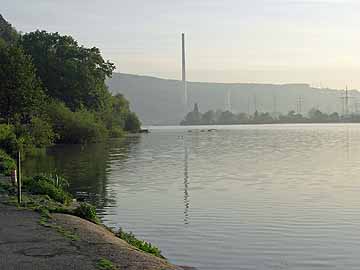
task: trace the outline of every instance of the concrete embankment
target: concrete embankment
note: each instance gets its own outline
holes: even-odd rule
[[[193,268],[181,267],[172,265],[166,261],[138,250],[115,236],[101,225],[97,225],[90,222],[74,216],[62,214],[53,214],[51,219],[48,220],[49,226],[41,225],[39,214],[33,211],[20,209],[0,203],[0,269],[13,270],[61,270],[65,269],[74,270],[106,269],[99,266],[99,261],[105,259],[112,263],[113,268],[107,269],[132,270],[170,270],[191,269]]]

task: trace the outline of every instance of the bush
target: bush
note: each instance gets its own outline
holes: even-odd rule
[[[19,144],[14,130],[14,126],[5,124],[0,124],[0,148],[2,149],[11,156],[15,157],[17,152],[19,148]]]
[[[121,128],[117,127],[113,127],[109,132],[109,137],[114,138],[120,138],[124,136],[124,132]]]
[[[139,131],[141,126],[141,122],[140,121],[134,112],[129,112],[126,117],[125,122],[125,130],[134,133]]]
[[[102,122],[95,116],[95,114],[85,109],[73,112],[62,103],[54,102],[48,107],[47,111],[53,125],[54,130],[58,136],[57,142],[64,143],[85,143],[101,141],[108,136],[108,132],[106,128]]]
[[[0,150],[0,173],[2,173],[6,175],[10,175],[12,170],[16,169],[16,164],[14,160],[14,159],[11,158],[6,152],[1,149]]]
[[[33,117],[30,122],[28,126],[29,129],[29,133],[32,139],[32,143],[38,148],[40,148],[46,146],[50,146],[53,142],[55,138],[55,135],[53,130],[51,124],[50,124],[44,120],[38,117]]]
[[[95,207],[93,205],[86,203],[81,203],[79,207],[78,207],[74,210],[74,214],[77,216],[90,221],[94,223],[99,224],[100,222],[99,218],[97,216]]]
[[[17,156],[17,152],[21,151],[23,159],[27,155],[35,153],[36,149],[39,148],[51,145],[54,139],[54,133],[50,125],[46,122],[38,117],[35,117],[31,119],[29,124],[24,124],[22,125],[19,123],[15,125],[0,124],[0,148],[2,149],[12,157],[14,158]]]
[[[48,195],[52,199],[63,204],[68,204],[71,200],[71,195],[64,190],[67,188],[68,184],[64,179],[56,176],[48,175],[38,175],[31,178],[24,182],[24,187],[29,190],[30,193],[37,195]]]
[[[120,228],[118,232],[115,235],[121,239],[122,239],[128,243],[129,244],[143,251],[151,254],[161,258],[165,258],[161,255],[161,253],[160,249],[155,246],[152,245],[152,244],[142,240],[137,239],[134,234],[125,232]]]

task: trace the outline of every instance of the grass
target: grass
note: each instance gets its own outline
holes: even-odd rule
[[[26,179],[23,184],[25,189],[27,189],[31,194],[40,195],[48,195],[52,199],[58,202],[66,205],[72,200],[71,196],[65,189],[67,187],[63,179],[61,182],[57,176],[47,175],[38,175],[31,178]]]
[[[118,232],[115,235],[129,244],[143,251],[151,254],[157,257],[159,257],[165,259],[165,257],[161,255],[161,250],[157,247],[143,240],[138,239],[132,232],[129,233],[125,232],[120,228]]]
[[[80,237],[77,235],[68,230],[67,230],[59,225],[58,225],[51,223],[51,218],[52,218],[48,209],[46,208],[40,208],[38,211],[40,214],[39,224],[45,227],[51,228],[56,230],[59,233],[66,238],[71,240],[72,241],[76,241],[80,240]]]
[[[82,203],[74,210],[73,214],[77,216],[90,221],[96,224],[100,224],[100,220],[97,216],[96,209],[93,205],[86,203]]]
[[[116,269],[112,262],[110,260],[103,258],[101,258],[97,263],[97,268],[100,270],[114,270]]]

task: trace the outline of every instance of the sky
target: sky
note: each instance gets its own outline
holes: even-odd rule
[[[82,45],[99,47],[104,57],[115,63],[118,72],[155,76],[163,78],[181,79],[181,31],[186,34],[187,77],[189,81],[223,82],[282,83],[308,83],[316,87],[328,87],[342,89],[347,85],[351,88],[360,89],[360,21],[360,1],[355,0],[191,0],[7,0],[0,0],[0,12],[18,31],[29,32],[37,29],[71,35]]]

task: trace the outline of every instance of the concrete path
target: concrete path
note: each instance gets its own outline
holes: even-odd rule
[[[0,269],[13,270],[61,270],[66,269],[77,270],[88,269],[90,270],[95,269],[96,262],[86,254],[80,251],[75,242],[65,238],[54,229],[44,227],[39,224],[39,214],[31,211],[19,210],[17,208],[0,204]]]
[[[21,210],[12,206],[5,205],[0,202],[0,269],[14,270],[89,270],[98,269],[97,264],[101,258],[109,259],[118,270],[170,270],[195,269],[188,267],[181,267],[172,265],[166,261],[153,256],[138,250],[115,236],[103,227],[92,223],[77,217],[63,214],[52,214],[53,218],[50,221],[51,227],[40,225],[40,214],[29,210]]]

